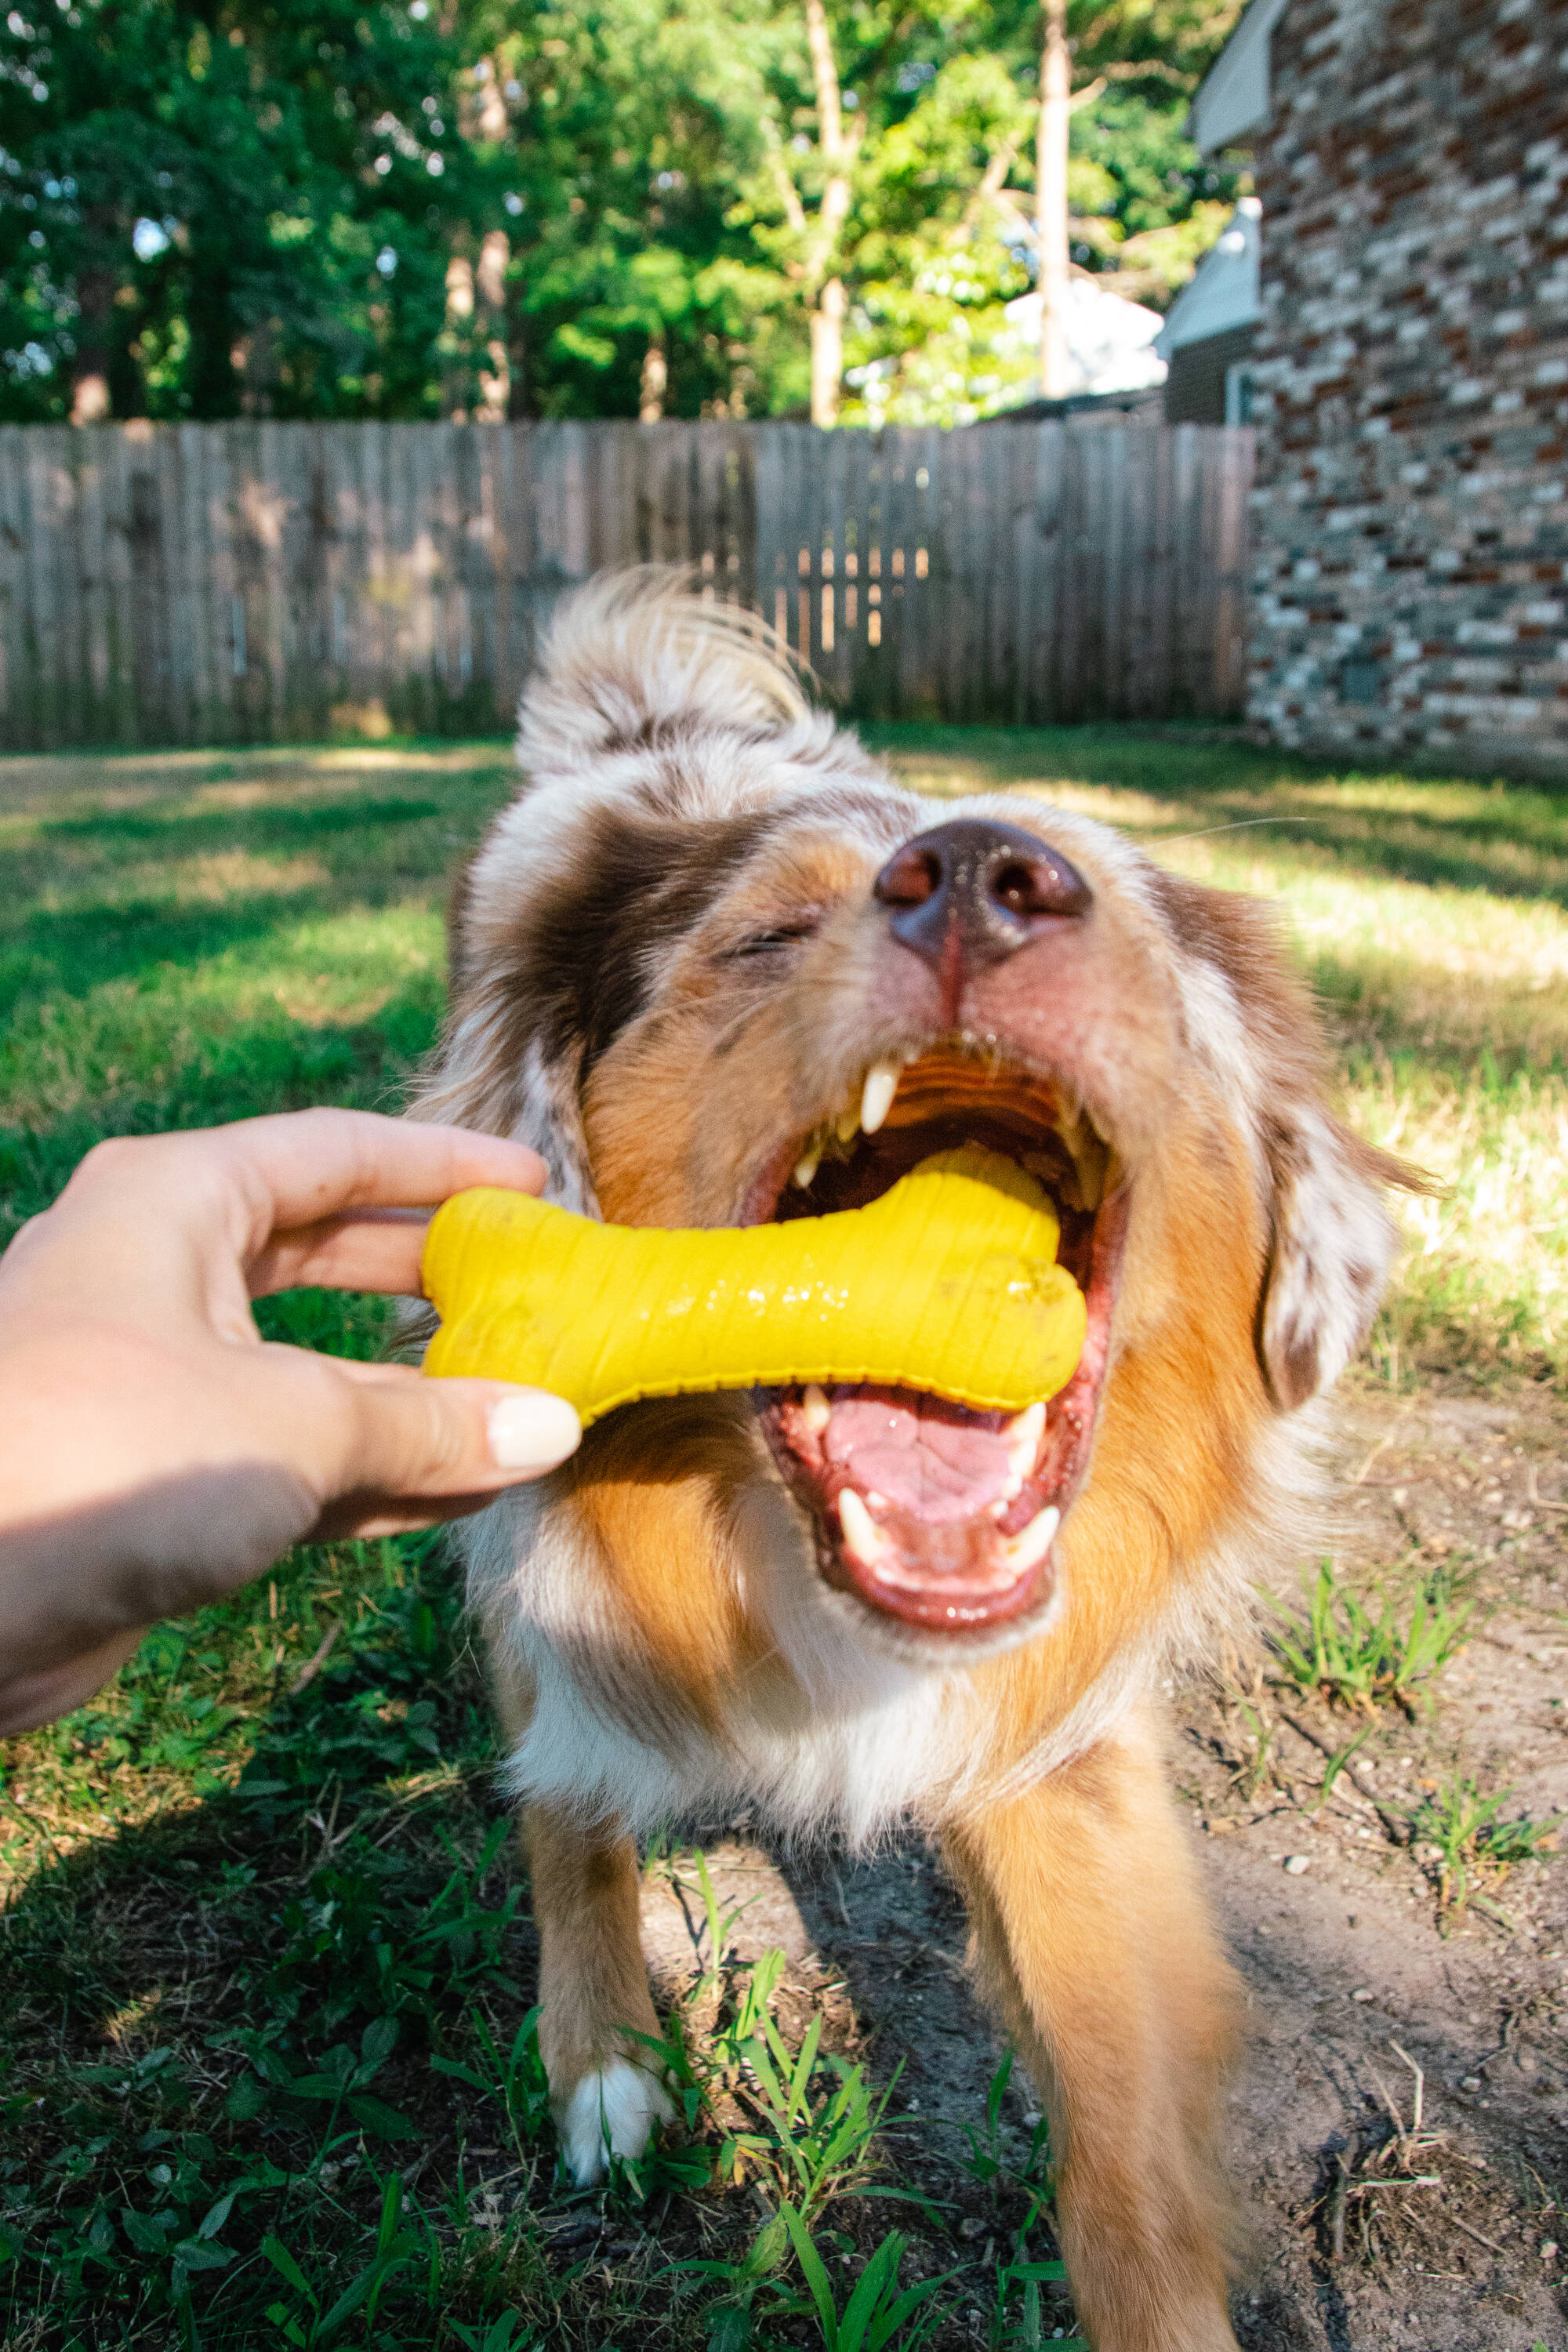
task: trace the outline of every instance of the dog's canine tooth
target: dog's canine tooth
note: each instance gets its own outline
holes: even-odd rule
[[[1055,1507],[1049,1507],[1037,1514],[1019,1534],[1006,1545],[1005,1555],[1009,1567],[1020,1573],[1037,1564],[1049,1549],[1060,1522],[1061,1512]]]
[[[882,1060],[872,1065],[866,1074],[862,1094],[859,1118],[861,1129],[868,1137],[878,1132],[885,1121],[893,1100],[901,1073],[901,1063]]]
[[[847,1145],[852,1141],[860,1129],[861,1119],[859,1104],[852,1104],[845,1107],[837,1115],[833,1126],[839,1143]]]
[[[807,1426],[814,1433],[820,1434],[828,1423],[831,1409],[823,1389],[816,1383],[809,1383],[804,1391],[802,1412]]]
[[[886,1539],[872,1519],[865,1502],[854,1489],[846,1486],[837,1496],[837,1508],[844,1541],[849,1551],[865,1566],[874,1567],[888,1547]]]
[[[1014,1417],[1007,1426],[1009,1475],[1021,1482],[1033,1468],[1045,1426],[1046,1404],[1037,1402]]]
[[[793,1182],[801,1189],[809,1189],[818,1170],[822,1155],[820,1144],[814,1140],[808,1146],[795,1164],[793,1173]]]

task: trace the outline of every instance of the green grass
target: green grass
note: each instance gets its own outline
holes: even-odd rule
[[[1422,1687],[1463,1646],[1469,1609],[1455,1607],[1441,1572],[1415,1596],[1405,1619],[1384,1598],[1376,1615],[1354,1593],[1336,1581],[1332,1561],[1323,1559],[1310,1594],[1304,1624],[1281,1609],[1270,1639],[1279,1676],[1303,1695],[1373,1714],[1380,1704],[1394,1703],[1414,1719]]]
[[[437,1541],[302,1551],[235,1602],[152,1635],[112,1687],[65,1723],[0,1748],[0,2290],[7,2346],[484,2347],[958,2345],[1026,2346],[1071,2326],[1049,2226],[1047,2150],[1009,2158],[1001,2069],[984,2116],[921,2121],[811,2017],[784,2027],[773,1961],[739,1968],[728,1923],[710,1901],[705,1973],[670,2022],[669,2056],[690,2127],[590,2200],[560,2185],[534,2037],[528,1902],[493,1791],[490,1722]],[[504,746],[0,761],[0,1238],[47,1202],[96,1137],[331,1100],[389,1107],[440,1018],[446,877],[510,784]],[[910,780],[939,793],[1025,782],[1122,824],[1185,871],[1273,894],[1336,1024],[1343,1097],[1358,1124],[1447,1180],[1448,1194],[1409,1212],[1414,1246],[1371,1352],[1383,1378],[1562,1373],[1568,1240],[1568,803],[1539,792],[1330,773],[1266,754],[1103,730],[1023,734],[894,731],[880,737]],[[1301,1658],[1316,1685],[1320,1633],[1349,1694],[1399,1695],[1443,1628],[1349,1619],[1331,1595]],[[303,1294],[268,1305],[268,1328],[310,1344],[368,1351],[381,1327],[375,1306]],[[1511,1826],[1457,1809],[1425,1834],[1495,1878]],[[983,2263],[955,2223],[979,2200],[999,2253]]]
[[[1510,1922],[1487,1889],[1498,1887],[1515,1864],[1538,1860],[1555,1849],[1563,1823],[1554,1819],[1540,1822],[1501,1811],[1513,1791],[1508,1787],[1483,1794],[1474,1775],[1457,1771],[1424,1799],[1410,1815],[1411,1839],[1418,1856],[1430,1864],[1437,1889],[1440,1925],[1446,1933],[1472,1901],[1506,1927]]]

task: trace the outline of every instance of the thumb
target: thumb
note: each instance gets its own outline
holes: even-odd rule
[[[508,1486],[542,1475],[574,1453],[583,1431],[573,1405],[548,1391],[478,1379],[431,1379],[406,1366],[340,1363],[351,1391],[335,1493],[326,1498],[317,1535],[369,1534],[428,1523],[474,1508]]]

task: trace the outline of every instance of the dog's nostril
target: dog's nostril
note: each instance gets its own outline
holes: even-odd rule
[[[992,895],[1012,913],[1025,914],[1040,910],[1034,878],[1027,866],[1018,863],[1009,863],[1002,867],[992,879]]]
[[[1020,917],[1079,915],[1086,911],[1091,899],[1088,887],[1075,868],[1051,850],[1044,849],[1038,856],[1008,858],[993,872],[989,883],[990,897],[1007,913]]]
[[[914,906],[925,903],[941,890],[946,878],[942,861],[935,852],[910,845],[897,853],[878,877],[873,894],[884,905]]]

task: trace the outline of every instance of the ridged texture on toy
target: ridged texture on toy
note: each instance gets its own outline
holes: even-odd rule
[[[453,1197],[434,1216],[424,1253],[425,1290],[442,1318],[424,1366],[432,1375],[500,1378],[552,1391],[570,1399],[585,1424],[636,1399],[797,1383],[875,1383],[914,1387],[975,1409],[1016,1412],[1058,1391],[1075,1370],[1087,1328],[1084,1300],[1069,1272],[1056,1263],[1059,1223],[1045,1190],[1012,1160],[972,1146],[929,1158],[866,1207],[756,1227],[680,1230],[606,1225],[513,1192],[479,1189]]]

